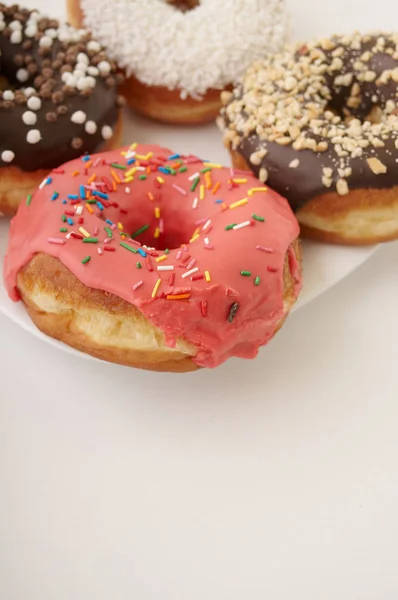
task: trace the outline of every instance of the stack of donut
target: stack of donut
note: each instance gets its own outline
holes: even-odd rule
[[[398,107],[398,35],[364,35],[355,34],[335,37],[299,46],[290,51],[272,56],[251,66],[239,86],[233,92],[223,94],[223,113],[224,141],[231,152],[234,165],[239,168],[250,168],[258,177],[289,200],[300,222],[302,235],[324,241],[347,244],[371,244],[398,238]]]
[[[98,358],[146,369],[176,371],[218,366],[230,357],[253,358],[282,325],[300,293],[302,281],[298,236],[300,222],[302,234],[319,240],[351,244],[372,243],[398,237],[398,35],[336,36],[263,58],[266,49],[277,49],[286,36],[286,14],[281,0],[224,1],[221,7],[212,0],[158,0],[118,2],[117,10],[106,0],[69,0],[69,11],[76,25],[84,22],[100,40],[31,12],[0,4],[1,69],[7,83],[0,99],[0,211],[13,212],[25,190],[29,192],[12,222],[5,266],[5,282],[11,299],[23,301],[33,321],[45,333]],[[119,105],[117,86],[123,79],[100,46],[100,42],[129,77],[126,89],[132,106],[150,116],[169,122],[201,122],[215,115],[221,92],[224,141],[232,154],[233,169],[153,145],[139,144],[95,155],[96,148],[116,142],[119,131]],[[259,57],[232,91],[226,90],[252,61]],[[245,37],[243,48],[236,41]]]
[[[87,32],[78,31],[55,20],[43,17],[37,11],[29,11],[14,5],[9,7],[0,2],[0,72],[3,80],[0,95],[0,213],[14,214],[20,201],[35,189],[52,168],[79,156],[85,151],[91,152],[102,147],[114,148],[120,144],[121,126],[119,111],[121,100],[117,94],[116,84],[121,82],[114,63],[108,59],[99,43],[91,39]]]
[[[125,90],[126,99],[135,110],[156,120],[174,123],[198,123],[215,120],[220,108],[220,91],[235,83],[252,61],[262,58],[267,51],[278,52],[286,40],[288,29],[288,17],[284,0],[222,0],[119,0],[116,6],[108,0],[67,0],[70,22],[76,26],[84,24],[107,49],[111,57],[127,75]]]

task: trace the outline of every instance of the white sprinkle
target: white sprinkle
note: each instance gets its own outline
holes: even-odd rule
[[[211,220],[209,220],[211,219],[207,220],[202,229],[204,232],[211,224]]]
[[[209,238],[207,237],[204,238],[204,243],[207,245],[211,244],[210,243]]]
[[[37,116],[34,112],[30,111],[25,111],[22,115],[22,119],[24,124],[30,126],[32,126],[36,124],[37,120]]]
[[[96,85],[96,81],[95,77],[89,75],[85,77],[85,83],[86,87],[93,89]]]
[[[102,137],[104,140],[108,140],[112,138],[113,134],[113,131],[111,127],[106,125],[107,126],[102,127],[101,133]]]
[[[99,70],[102,75],[106,75],[110,73],[111,69],[111,66],[109,62],[107,61],[101,61],[97,66]]]
[[[16,30],[12,32],[10,38],[10,42],[13,44],[20,44],[22,41],[22,34],[20,30]]]
[[[32,87],[28,87],[24,89],[23,90],[26,98],[28,98],[33,94],[34,94],[36,90]]]
[[[41,106],[41,99],[36,96],[32,96],[28,99],[27,104],[28,108],[31,110],[37,111],[40,110]]]
[[[11,30],[12,31],[21,30],[22,28],[22,24],[21,22],[17,20],[14,20],[9,23],[9,27]]]
[[[200,268],[196,267],[192,269],[191,270],[186,272],[181,275],[181,278],[184,279],[199,271],[199,269]]]
[[[87,50],[90,52],[96,53],[100,52],[101,48],[101,45],[97,42],[93,40],[90,40],[87,45]]]
[[[83,210],[83,206],[80,205],[76,207],[75,214],[80,216],[82,214]]]
[[[130,193],[130,188],[128,187],[125,188],[125,193],[128,194]]]
[[[31,144],[35,144],[39,142],[41,139],[41,135],[40,131],[36,129],[33,129],[29,131],[26,137],[27,142]]]
[[[39,41],[39,46],[42,48],[49,48],[52,46],[53,42],[53,41],[50,36],[45,35],[41,37]]]
[[[172,271],[174,270],[174,266],[172,265],[167,265],[163,266],[158,266],[157,269],[159,271]]]
[[[117,20],[115,20],[114,3],[107,0],[81,0],[86,26],[103,46],[110,48],[120,67],[127,70],[127,75],[134,74],[143,83],[174,89],[178,86],[185,96],[201,97],[209,88],[223,88],[235,81],[242,75],[253,61],[261,60],[268,51],[278,52],[286,40],[289,20],[284,2],[277,0],[248,0],[202,1],[197,9],[184,14],[166,1],[152,0],[118,0]],[[200,47],[192,44],[192,40],[197,38],[200,31]],[[243,40],[243,44],[237,44],[235,40]],[[168,60],[172,53],[176,60]],[[148,48],[155,50],[148,52]]]
[[[1,159],[2,161],[7,163],[11,163],[15,157],[15,153],[10,150],[4,150],[1,155]]]
[[[245,227],[250,226],[251,222],[249,220],[242,223],[238,224],[233,227],[233,230],[238,230]]]
[[[74,79],[76,79],[76,86],[78,90],[82,91],[88,89],[90,87],[87,81],[86,82],[87,78],[85,77],[79,77]]]
[[[91,135],[95,134],[97,130],[97,126],[95,122],[93,121],[87,121],[85,124],[85,132]]]
[[[103,255],[103,250],[99,247],[98,246],[97,251],[99,255]]]
[[[66,72],[65,75],[64,82],[68,87],[72,88],[76,88],[78,80],[77,79],[75,76],[68,72]]]
[[[45,35],[48,36],[53,39],[56,39],[58,35],[58,31],[56,29],[52,28],[49,28],[44,31]]]
[[[17,80],[22,83],[26,82],[29,78],[29,74],[27,70],[23,68],[19,69],[18,69],[16,73]]]
[[[79,52],[77,56],[77,61],[80,62],[84,63],[87,65],[88,65],[90,61],[88,55],[82,52]]]
[[[46,177],[41,183],[39,186],[39,189],[43,189],[47,184],[48,178]]]
[[[33,36],[34,38],[38,31],[37,26],[32,24],[27,27],[26,28],[24,34],[25,32],[26,37],[32,38]]]
[[[71,121],[76,124],[81,124],[85,123],[87,117],[86,113],[80,110],[75,112],[74,112],[71,117]]]
[[[198,172],[195,173],[189,177],[188,178],[189,181],[192,181],[199,177],[200,177],[200,173]]]
[[[197,208],[198,204],[198,197],[195,197],[193,201],[192,207],[193,209]]]
[[[5,90],[3,93],[3,100],[9,101],[13,101],[15,97],[15,93],[10,90]]]
[[[97,77],[99,74],[99,70],[94,66],[89,66],[87,70],[88,75],[95,77]]]

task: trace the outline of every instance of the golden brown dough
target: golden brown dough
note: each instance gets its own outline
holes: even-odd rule
[[[199,368],[194,362],[195,348],[182,339],[177,341],[176,350],[166,346],[163,333],[149,323],[139,310],[124,300],[110,293],[86,287],[57,259],[44,254],[37,254],[18,275],[18,290],[32,320],[42,332],[96,358],[128,366],[157,371],[188,372]],[[295,303],[294,285],[295,281],[289,269],[289,262],[286,255],[284,269],[284,287],[283,294],[285,315],[278,324],[277,330],[282,326],[289,311]],[[300,260],[300,249],[297,239],[292,245],[296,255]]]

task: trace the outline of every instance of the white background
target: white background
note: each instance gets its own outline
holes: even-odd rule
[[[290,317],[285,327],[255,361],[232,361],[216,370],[184,375],[153,374],[82,359],[57,351],[0,316],[0,596],[2,600],[393,600],[398,597],[398,434],[397,313],[398,301],[398,243],[384,246],[361,268],[322,297]],[[393,2],[334,1],[290,0],[298,37],[338,30],[398,24],[398,6]]]

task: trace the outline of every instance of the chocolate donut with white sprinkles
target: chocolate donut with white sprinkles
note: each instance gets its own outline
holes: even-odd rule
[[[42,15],[38,12],[26,10],[16,5],[7,6],[0,2],[0,213],[13,215],[19,204],[46,176],[51,169],[86,152],[91,152],[101,148],[111,149],[118,146],[121,130],[120,107],[123,102],[117,91],[118,84],[122,83],[122,78],[116,71],[115,64],[108,59],[100,44],[92,39],[86,31],[78,30]]]

